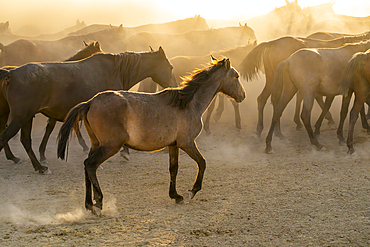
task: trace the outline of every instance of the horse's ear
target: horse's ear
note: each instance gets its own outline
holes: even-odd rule
[[[100,44],[97,40],[95,43],[95,47],[99,49],[101,48]]]
[[[239,21],[239,25],[241,28],[242,25]]]
[[[229,58],[228,57],[225,61],[225,63],[224,63],[227,70],[229,70],[231,67]]]
[[[153,48],[150,46],[149,47],[151,52],[154,52]]]
[[[166,56],[162,47],[160,45],[159,50],[159,54],[165,57]]]
[[[211,57],[211,64],[215,65],[215,63],[216,65],[218,61],[213,55],[209,56]]]
[[[9,21],[6,21],[5,24],[6,28],[9,28]]]
[[[83,42],[83,43],[85,46],[86,48],[88,45],[84,40]]]
[[[120,24],[119,28],[123,28],[123,24]]]

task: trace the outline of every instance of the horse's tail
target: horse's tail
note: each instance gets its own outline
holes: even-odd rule
[[[273,79],[272,88],[271,101],[273,105],[276,105],[279,101],[280,100],[283,89],[284,79],[287,72],[288,74],[288,70],[290,66],[290,62],[289,62],[285,60],[281,62],[280,62],[278,66],[275,71]]]
[[[354,54],[352,58],[350,60],[344,72],[344,75],[341,82],[339,86],[339,92],[343,95],[347,95],[349,92],[349,90],[352,86],[354,79],[354,75],[357,74],[362,73],[365,62],[367,55],[368,54],[363,52],[359,52],[355,54]]]
[[[239,70],[243,78],[246,78],[247,80],[251,80],[258,77],[258,73],[262,68],[263,56],[266,51],[270,46],[270,42],[263,42],[258,45],[251,50],[241,63],[239,67]]]
[[[78,123],[80,119],[86,119],[86,115],[89,110],[91,103],[91,101],[86,101],[88,102],[83,102],[77,105],[73,108],[71,109],[66,118],[65,121],[61,127],[58,136],[58,138],[57,157],[62,159],[63,160],[68,157],[66,157],[66,151],[67,153],[68,140],[72,132],[73,127],[76,130],[80,129],[79,128]]]

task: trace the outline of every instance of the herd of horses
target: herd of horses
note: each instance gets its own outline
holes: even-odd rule
[[[46,165],[45,148],[57,121],[64,122],[58,134],[57,157],[67,159],[68,142],[73,128],[84,151],[90,151],[84,163],[86,192],[85,207],[100,216],[103,205],[103,196],[96,174],[97,169],[103,162],[123,149],[127,152],[128,148],[145,151],[154,151],[168,147],[170,159],[170,197],[180,204],[184,198],[176,192],[176,180],[180,148],[198,163],[198,174],[190,195],[192,199],[201,188],[206,162],[196,145],[196,139],[204,127],[205,133],[210,134],[210,118],[215,105],[215,98],[221,93],[229,96],[234,107],[236,129],[242,128],[238,104],[245,99],[245,91],[240,81],[239,74],[247,80],[253,80],[262,72],[266,77],[265,86],[257,99],[258,105],[257,134],[260,138],[263,128],[263,113],[267,100],[271,96],[273,114],[269,131],[266,138],[266,153],[272,153],[272,138],[274,133],[281,138],[280,117],[293,96],[297,96],[296,110],[294,120],[298,129],[302,128],[300,116],[312,144],[319,149],[323,147],[317,140],[323,120],[327,118],[330,125],[335,123],[329,110],[335,96],[343,95],[340,117],[337,133],[340,142],[344,142],[343,127],[352,94],[356,97],[351,111],[347,144],[349,153],[353,153],[353,128],[360,112],[363,126],[370,132],[363,105],[370,102],[370,51],[370,32],[354,35],[346,35],[338,33],[317,32],[306,37],[285,36],[258,44],[253,30],[247,24],[210,30],[202,17],[195,17],[162,24],[145,25],[134,28],[115,27],[110,25],[96,25],[86,26],[63,38],[55,40],[19,39],[6,45],[0,44],[0,83],[0,150],[4,149],[7,159],[17,163],[21,160],[11,152],[8,141],[20,131],[20,140],[28,155],[35,170],[43,175],[51,172]],[[39,160],[30,145],[33,117],[39,112],[48,118],[46,130],[39,149]],[[311,116],[315,99],[323,110],[312,131]],[[90,149],[80,133],[79,121],[83,121],[90,140]],[[219,97],[219,107],[214,117],[216,121],[221,117],[225,97]],[[139,92],[127,91],[140,82]],[[157,84],[164,89],[157,91]],[[160,48],[153,51],[152,46]],[[89,44],[83,40],[92,40]]]

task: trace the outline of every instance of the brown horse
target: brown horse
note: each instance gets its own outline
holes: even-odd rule
[[[41,173],[49,173],[49,169],[39,163],[32,149],[30,136],[33,116],[37,113],[41,113],[47,117],[62,122],[71,108],[81,102],[89,99],[97,93],[106,90],[127,90],[146,77],[150,77],[162,86],[167,87],[177,85],[172,71],[172,67],[161,46],[158,51],[137,53],[131,52],[117,54],[105,53],[99,53],[78,62],[38,63],[27,64],[10,71],[0,69],[0,81],[7,81],[3,85],[3,93],[8,102],[10,109],[10,122],[8,126],[0,136],[0,150],[21,128],[21,141],[30,158],[35,170]]]
[[[98,182],[96,171],[100,164],[118,152],[123,145],[142,151],[156,151],[168,146],[170,161],[170,183],[169,196],[178,203],[183,202],[183,197],[176,192],[176,179],[178,167],[179,148],[184,151],[198,163],[198,174],[194,185],[189,195],[192,199],[201,188],[206,165],[206,161],[198,150],[195,140],[202,130],[202,115],[217,93],[221,92],[233,98],[240,103],[245,97],[245,92],[241,83],[237,71],[232,68],[228,59],[224,59],[221,61],[214,61],[212,66],[199,70],[189,77],[180,88],[166,89],[157,93],[142,93],[122,91],[107,91],[98,94],[88,101],[78,105],[71,110],[60,130],[58,137],[58,158],[64,159],[68,140],[73,127],[77,124],[80,118],[82,118],[89,135],[92,146],[88,158],[84,161],[86,190],[85,207],[100,216],[101,212],[103,195]],[[92,198],[92,186],[94,191],[94,198]],[[106,109],[111,109],[108,113]]]
[[[91,42],[88,44],[84,42],[85,48],[77,52],[75,55],[65,61],[75,61],[83,59],[88,57],[97,52],[102,52],[99,42]],[[2,87],[0,87],[0,133],[5,130],[8,117],[10,111],[8,103],[5,98],[2,91]],[[45,154],[45,150],[48,139],[57,121],[57,120],[49,118],[48,122],[42,142],[39,148],[40,156],[40,161],[46,161]],[[7,143],[4,147],[5,154],[8,160],[12,160],[15,163],[19,163],[20,159],[14,156],[9,147]],[[84,149],[84,150],[88,150],[88,147],[85,142],[80,132],[76,131],[77,136],[80,144]],[[1,68],[8,70],[15,69],[17,66],[8,66]]]
[[[266,140],[266,152],[271,154],[272,150],[271,144],[272,137],[275,127],[281,116],[284,109],[298,90],[303,97],[303,107],[301,117],[309,137],[312,144],[321,150],[322,146],[318,141],[311,127],[310,118],[315,96],[320,95],[327,96],[324,108],[316,124],[315,134],[319,134],[318,127],[325,114],[329,109],[333,100],[336,95],[340,94],[339,85],[344,75],[344,71],[348,62],[356,52],[365,51],[370,48],[370,39],[369,41],[353,44],[349,44],[339,48],[325,49],[302,49],[296,52],[287,59],[280,63],[275,73],[272,89],[272,101],[274,109],[271,125]],[[341,124],[346,114],[342,106],[341,115]]]
[[[173,71],[176,78],[179,83],[181,82],[183,77],[189,74],[189,72],[201,67],[205,65],[210,60],[210,56],[219,57],[227,57],[236,64],[240,64],[240,63],[244,58],[257,44],[256,40],[255,42],[245,45],[230,49],[213,52],[211,54],[203,56],[177,56],[170,59],[171,63],[174,67]],[[208,136],[211,133],[210,128],[210,118],[216,104],[216,98],[210,105],[207,110],[204,117],[204,129]],[[141,92],[157,92],[157,85],[149,80],[145,80],[141,82],[138,91]],[[219,94],[217,98],[219,103],[214,116],[216,123],[220,118],[224,109],[224,104],[225,98],[223,94]],[[235,117],[235,125],[238,131],[241,129],[241,120],[239,108],[239,104],[232,100],[231,101],[234,109]],[[237,70],[239,69],[235,67]]]
[[[355,100],[352,108],[350,114],[349,126],[347,142],[348,149],[348,153],[352,154],[355,151],[353,145],[353,137],[354,127],[358,117],[358,113],[363,110],[364,102],[369,102],[370,88],[370,51],[356,53],[350,60],[346,69],[344,73],[344,76],[340,86],[341,93],[346,96],[354,92],[355,96]],[[370,131],[370,129],[368,129],[368,134]]]
[[[257,99],[258,105],[258,112],[257,135],[260,136],[264,127],[263,124],[263,111],[267,101],[271,94],[271,87],[275,71],[279,63],[287,58],[299,49],[308,48],[332,48],[339,47],[347,43],[351,43],[361,41],[370,38],[370,33],[366,35],[347,37],[327,41],[307,39],[308,38],[297,38],[288,36],[267,42],[263,42],[256,46],[245,58],[239,67],[241,75],[248,80],[251,80],[258,77],[258,72],[264,67],[266,78],[265,86]],[[294,119],[298,129],[302,128],[302,125],[299,119],[301,100],[302,99],[297,97],[296,109]],[[324,104],[321,97],[315,97],[321,108],[323,108]],[[327,117],[330,124],[334,124],[333,118],[329,114]],[[282,135],[279,129],[277,134]]]

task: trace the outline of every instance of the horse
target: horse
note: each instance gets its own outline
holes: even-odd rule
[[[370,51],[368,50],[365,52],[359,52],[354,55],[349,62],[347,67],[344,73],[344,76],[340,85],[340,90],[343,95],[348,95],[354,92],[355,96],[355,100],[352,108],[350,112],[349,128],[348,133],[347,141],[348,153],[352,154],[355,152],[353,144],[353,137],[354,127],[358,117],[358,113],[363,110],[363,106],[365,102],[370,102],[369,98],[370,92]],[[370,131],[370,129],[368,129],[368,134]]]
[[[271,100],[272,100],[274,110],[271,125],[266,140],[266,146],[265,153],[273,153],[271,145],[272,137],[276,124],[279,120],[286,106],[298,90],[303,97],[303,107],[301,117],[311,142],[314,145],[320,150],[323,146],[319,142],[316,137],[319,133],[318,129],[335,96],[340,94],[339,85],[341,81],[348,62],[356,52],[365,51],[370,48],[370,39],[369,41],[345,45],[339,48],[305,49],[298,50],[287,59],[281,62],[277,68],[274,77]],[[318,95],[328,96],[324,108],[320,116],[315,125],[316,129],[314,134],[311,126],[310,119],[315,96]],[[342,105],[340,117],[341,118],[336,135],[340,135],[340,129],[343,129],[343,125],[344,119],[347,113]]]
[[[317,40],[287,36],[270,41],[261,43],[254,48],[244,59],[238,68],[242,76],[248,80],[253,80],[254,78],[258,78],[258,72],[264,67],[266,79],[265,86],[257,99],[258,107],[258,112],[257,135],[260,137],[264,127],[263,122],[263,113],[267,100],[271,94],[271,87],[275,70],[280,62],[286,59],[296,51],[303,48],[332,48],[339,47],[347,43],[351,43],[361,41],[370,38],[370,32],[369,34],[357,36],[340,38],[328,41]],[[301,100],[298,93],[297,98],[296,109],[294,117],[294,121],[297,125],[297,129],[301,129],[302,125],[299,119]],[[315,97],[321,108],[325,107],[321,97]],[[333,126],[334,120],[329,112],[327,118],[329,120],[329,124]],[[283,136],[279,128],[278,127],[276,135]]]
[[[106,52],[118,53],[123,50],[121,43],[126,37],[125,32],[121,26],[97,32],[84,35],[68,36],[62,39],[50,41],[44,40],[39,40],[19,39],[7,45],[0,44],[0,66],[12,65],[17,66],[32,62],[46,62],[61,61],[75,54],[75,51],[81,49],[81,43],[84,41],[88,41],[99,40],[99,43],[104,47]]]
[[[189,195],[192,199],[201,188],[206,165],[206,161],[198,149],[195,141],[202,129],[202,115],[217,93],[221,92],[231,97],[238,103],[245,99],[245,91],[239,80],[238,72],[231,67],[229,58],[218,61],[213,61],[212,65],[195,72],[184,81],[181,87],[168,89],[155,93],[145,93],[121,91],[106,91],[98,94],[88,101],[79,104],[70,111],[58,134],[58,158],[65,159],[67,143],[73,127],[77,125],[80,118],[82,118],[91,142],[91,147],[88,157],[84,160],[86,192],[85,207],[97,215],[101,215],[103,195],[96,175],[96,171],[100,164],[118,152],[123,145],[142,151],[155,151],[168,147],[170,160],[170,180],[169,197],[179,203],[183,202],[183,197],[176,192],[176,179],[178,168],[179,148],[184,151],[198,164],[198,174]],[[95,205],[92,199],[92,186],[94,191]],[[105,109],[110,109],[109,113]]]
[[[195,15],[194,17],[182,19],[164,23],[142,25],[134,27],[124,27],[125,32],[127,33],[127,37],[140,32],[148,32],[171,33],[184,33],[193,30],[208,30],[209,28],[205,19],[199,15]],[[112,27],[112,25],[98,24],[93,24],[74,32],[69,33],[70,36],[75,35],[87,34],[93,32],[101,31]]]
[[[65,61],[77,61],[88,57],[98,52],[102,52],[101,47],[98,41],[88,43],[84,42],[85,48],[77,52],[75,55]],[[46,161],[45,152],[46,147],[48,139],[54,128],[57,121],[56,119],[49,118],[47,125],[45,129],[45,133],[39,148],[40,158],[41,163]],[[3,132],[6,127],[7,122],[10,109],[8,103],[5,98],[2,91],[2,87],[0,87],[0,133]],[[12,160],[16,164],[20,162],[19,158],[14,156],[14,154],[12,153],[8,144],[5,144],[4,149],[6,156],[8,160]],[[81,146],[83,147],[84,151],[88,151],[88,147],[85,142],[80,132],[76,131],[77,138]],[[9,70],[17,68],[14,66],[7,66],[2,68],[4,69]]]
[[[240,26],[236,26],[205,30],[195,30],[179,34],[169,33],[163,33],[141,32],[128,37],[123,43],[123,47],[125,50],[138,51],[145,49],[150,46],[157,45],[161,45],[165,46],[167,55],[171,58],[178,55],[187,56],[197,56],[206,55],[213,51],[224,49],[229,49],[238,46],[248,44],[248,42],[256,40],[255,33],[247,24]]]
[[[30,63],[9,71],[0,69],[0,81],[5,81],[2,86],[4,95],[8,102],[10,110],[10,123],[0,136],[0,150],[21,128],[21,141],[30,159],[35,170],[42,174],[51,173],[47,166],[42,166],[36,157],[32,149],[30,136],[33,116],[37,113],[41,113],[47,117],[62,122],[71,108],[79,103],[89,99],[99,92],[107,90],[127,90],[146,77],[150,77],[163,87],[176,86],[176,81],[173,74],[171,65],[162,47],[158,51],[152,52],[127,52],[118,54],[106,53],[97,53],[83,60],[75,62]]]
[[[179,84],[184,76],[188,75],[189,71],[193,71],[195,69],[207,64],[210,57],[227,57],[236,64],[240,64],[240,63],[247,53],[248,54],[257,44],[257,40],[252,43],[248,43],[248,44],[225,50],[216,51],[204,56],[176,56],[170,59],[171,64],[174,66],[173,72]],[[205,114],[204,119],[204,129],[207,135],[211,134],[210,127],[210,118],[216,104],[216,98],[210,105]],[[152,93],[157,91],[157,84],[156,84],[149,80],[145,80],[140,83],[138,91],[141,92],[152,92]],[[224,104],[225,96],[219,93],[218,97],[218,106],[215,114],[213,119],[217,122],[221,117],[222,113],[224,109]],[[235,125],[237,130],[241,130],[241,119],[240,115],[239,106],[235,101],[231,100],[234,109],[235,117]],[[239,69],[234,66],[237,70]]]

